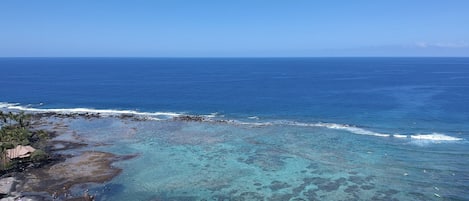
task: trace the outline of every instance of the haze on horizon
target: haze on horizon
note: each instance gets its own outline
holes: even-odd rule
[[[465,57],[469,56],[469,9],[469,0],[440,1],[436,0],[416,0],[374,1],[370,0],[348,1],[322,1],[298,0],[294,1],[260,0],[220,1],[211,0],[189,1],[176,0],[102,1],[85,0],[75,1],[45,0],[41,1],[1,1],[0,6],[0,57],[205,57],[303,57],[346,56],[454,56]]]

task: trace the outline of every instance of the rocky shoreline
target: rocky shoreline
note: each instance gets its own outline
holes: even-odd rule
[[[1,199],[1,201],[14,200],[30,201],[41,200],[86,200],[85,196],[81,195],[74,195],[69,192],[72,186],[89,183],[103,183],[110,180],[119,174],[122,170],[112,166],[113,163],[119,160],[123,160],[133,157],[129,156],[122,157],[114,155],[110,153],[100,152],[85,152],[78,156],[67,158],[65,161],[43,167],[26,170],[27,171],[12,174],[7,177],[0,179],[0,193],[9,196]]]
[[[89,146],[94,146],[81,141],[77,139],[73,140],[68,140],[56,139],[66,131],[67,126],[61,123],[53,122],[58,120],[77,119],[92,120],[106,117],[132,121],[146,121],[152,119],[146,116],[130,114],[118,114],[114,115],[95,113],[77,113],[39,112],[30,114],[33,120],[31,124],[34,128],[38,128],[45,129],[51,136],[47,146],[47,151],[49,155],[49,159],[39,164],[34,165],[30,164],[24,167],[12,170],[0,176],[0,201],[11,201],[15,200],[28,201],[58,201],[60,200],[73,201],[83,200],[90,201],[95,198],[86,191],[78,194],[71,193],[71,189],[75,186],[85,185],[91,183],[103,183],[109,181],[116,176],[120,174],[122,170],[111,165],[118,161],[131,159],[137,155],[131,155],[119,156],[111,153],[96,151],[80,151],[74,155],[60,154],[64,151],[77,150]],[[209,122],[230,123],[224,120],[218,120],[214,121],[203,116],[193,115],[182,115],[171,118],[175,121],[194,122]]]
[[[122,170],[111,165],[118,161],[131,159],[137,155],[127,155],[121,156],[106,152],[83,150],[77,151],[77,154],[61,154],[65,151],[77,150],[92,145],[74,140],[63,140],[57,139],[65,130],[67,126],[49,121],[53,118],[64,120],[81,118],[86,119],[101,118],[101,114],[85,113],[68,114],[52,113],[32,113],[33,122],[32,123],[33,127],[44,128],[52,134],[51,138],[48,142],[47,149],[50,158],[39,163],[31,164],[26,164],[17,168],[6,171],[0,176],[0,201],[13,201],[17,200],[26,201],[76,201],[81,200],[90,201],[95,200],[94,195],[90,195],[88,191],[84,191],[81,193],[72,193],[72,187],[94,183],[103,183],[109,181],[116,176],[120,174]],[[126,115],[118,117],[124,119],[143,120],[139,118],[131,115]]]

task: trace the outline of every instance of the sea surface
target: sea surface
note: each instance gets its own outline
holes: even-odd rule
[[[93,186],[90,191],[96,193],[99,200],[469,200],[469,58],[0,58],[0,109],[33,112],[57,112],[66,113],[87,112],[105,114],[131,114],[149,117],[150,121],[133,121],[110,117],[91,120],[78,119],[67,121],[68,127],[89,141],[101,145],[93,149],[119,154],[138,154],[136,158],[116,163],[115,166],[124,169],[121,175],[106,183]],[[202,122],[175,121],[171,118],[180,115],[201,115],[207,120]]]

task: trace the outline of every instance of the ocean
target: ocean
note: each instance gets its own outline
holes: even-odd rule
[[[93,149],[119,154],[138,154],[136,158],[126,161],[117,162],[115,166],[123,169],[122,173],[107,183],[94,185],[90,190],[97,193],[97,200],[469,200],[469,92],[469,58],[0,58],[0,109],[36,112],[91,112],[103,114],[119,114],[128,113],[151,117],[151,121],[126,121],[114,118],[69,121],[69,127],[87,138],[91,142],[108,144]],[[172,117],[179,115],[199,115],[213,121],[196,122],[172,121]]]

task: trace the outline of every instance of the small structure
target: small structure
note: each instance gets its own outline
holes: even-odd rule
[[[6,156],[10,159],[23,158],[30,157],[31,155],[36,149],[30,146],[25,146],[19,145],[15,147],[16,148],[6,150]]]

